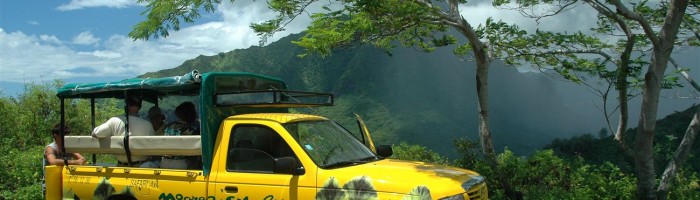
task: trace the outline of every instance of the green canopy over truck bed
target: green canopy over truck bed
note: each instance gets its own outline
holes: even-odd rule
[[[220,72],[200,73],[195,70],[182,76],[177,76],[158,78],[137,78],[114,82],[94,83],[75,83],[67,84],[57,90],[57,96],[61,99],[77,99],[112,98],[123,99],[127,96],[138,95],[146,101],[156,103],[160,97],[173,95],[192,96],[199,96],[199,114],[201,122],[201,132],[203,171],[206,176],[210,171],[214,145],[220,123],[227,117],[236,114],[256,112],[286,112],[286,106],[258,107],[253,108],[236,106],[238,104],[225,104],[225,99],[218,98],[225,94],[234,94],[249,91],[283,90],[287,88],[286,84],[280,79],[244,72]],[[273,102],[278,101],[280,97],[274,97]]]

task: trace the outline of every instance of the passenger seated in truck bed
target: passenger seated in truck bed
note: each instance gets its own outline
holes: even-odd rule
[[[128,113],[129,133],[130,136],[149,136],[156,135],[150,122],[150,121],[140,118],[138,114],[141,107],[141,98],[134,96],[129,96],[126,100]],[[104,138],[112,136],[123,135],[126,131],[125,121],[126,123],[126,117],[122,115],[110,118],[108,121],[96,127],[92,132],[92,136],[96,138]],[[131,156],[131,162],[132,166],[149,167],[154,167],[150,160],[150,156]],[[117,155],[118,166],[128,166],[128,160],[126,155]]]
[[[200,125],[197,119],[196,110],[195,105],[191,102],[185,102],[176,107],[175,113],[177,120],[167,125],[165,129],[165,135],[168,136],[191,135],[200,135]],[[201,169],[201,156],[188,156],[166,155],[161,159],[161,168],[176,169]]]

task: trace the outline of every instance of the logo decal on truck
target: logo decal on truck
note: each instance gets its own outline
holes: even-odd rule
[[[89,176],[82,176],[70,175],[72,176],[68,176],[67,184],[68,183],[85,184],[90,184],[91,180],[91,177]]]
[[[158,189],[158,181],[156,180],[150,180],[138,179],[134,179],[130,181],[129,187],[131,187],[137,189],[140,191],[143,189]]]
[[[346,199],[369,200],[374,200],[378,199],[377,192],[370,177],[366,176],[358,176],[345,183],[341,188],[338,180],[334,177],[330,177],[316,195],[316,200],[339,200]],[[429,189],[425,186],[418,186],[404,196],[403,200],[432,200]]]
[[[159,196],[159,200],[216,200],[216,196],[201,197],[203,196],[185,196],[181,194],[174,194],[170,193],[166,194],[167,193],[161,193]],[[234,196],[229,196],[225,199],[228,200],[249,200],[248,196],[246,196],[242,198],[237,198]],[[269,195],[262,199],[265,200],[273,200],[275,196],[271,195]]]
[[[117,196],[121,199],[136,199],[131,187],[127,186],[123,188],[121,192],[117,193],[115,188],[112,185],[109,180],[103,177],[102,179],[95,189],[93,195],[93,199],[102,200],[107,199],[113,196]],[[80,197],[75,194],[72,188],[64,188],[63,195],[64,199],[80,199]],[[74,181],[70,183],[87,183],[84,181],[89,181],[89,179],[85,180],[77,176],[74,178],[68,178],[74,180]]]
[[[161,193],[158,199],[161,200],[214,200],[217,198],[214,196],[210,196],[206,197],[200,196],[185,196],[181,194],[174,194],[170,193],[166,194],[167,193]]]
[[[117,195],[121,197],[127,197],[129,196],[134,198],[132,199],[136,199],[134,194],[130,187],[128,186],[124,187],[120,193],[116,193],[116,189],[114,188],[110,182],[110,181],[105,178],[103,178],[98,185],[95,190],[93,195],[93,199],[107,199],[112,196]]]

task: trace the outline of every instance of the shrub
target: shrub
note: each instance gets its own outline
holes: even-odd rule
[[[448,159],[439,155],[439,154],[432,151],[423,146],[417,145],[411,145],[403,142],[398,145],[391,146],[393,150],[394,154],[390,157],[392,158],[402,160],[418,161],[423,162],[446,165],[449,164]]]

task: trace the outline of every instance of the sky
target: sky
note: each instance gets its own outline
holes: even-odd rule
[[[52,0],[48,1],[26,0],[2,0],[0,6],[0,94],[11,95],[20,93],[25,83],[39,83],[61,79],[67,82],[99,82],[120,80],[137,76],[149,72],[177,67],[185,61],[201,55],[212,55],[259,44],[259,38],[248,25],[273,18],[274,14],[266,6],[266,1],[238,0],[233,3],[225,2],[217,7],[215,13],[205,13],[192,24],[184,24],[180,31],[170,31],[170,37],[135,41],[127,36],[134,25],[146,18],[140,14],[145,10],[144,5],[137,4],[135,0]],[[516,23],[527,30],[533,31],[537,24],[523,17],[517,12],[493,8],[489,1],[475,0],[461,7],[462,16],[476,26],[480,23],[484,23],[489,16],[511,23]],[[596,21],[590,20],[594,13],[589,8],[568,10],[565,17],[548,18],[540,22],[540,28],[566,31],[594,25]],[[290,34],[303,31],[311,20],[306,16],[301,16],[287,26],[285,31],[276,34],[268,43]],[[312,5],[309,10],[320,10],[321,5]]]
[[[264,1],[239,1],[233,4],[227,3],[220,5],[215,13],[204,14],[192,24],[187,24],[179,31],[171,31],[171,35],[166,38],[135,41],[127,36],[134,25],[146,18],[139,14],[145,10],[145,6],[137,4],[135,0],[89,0],[7,1],[2,0],[0,4],[0,59],[0,90],[4,90],[5,94],[13,93],[25,83],[38,83],[60,79],[70,82],[109,81],[131,78],[144,73],[177,67],[185,61],[200,55],[212,55],[259,44],[259,37],[248,27],[250,23],[272,18],[275,14],[268,11]],[[304,21],[299,20],[269,41],[273,41],[288,34],[302,31]]]

